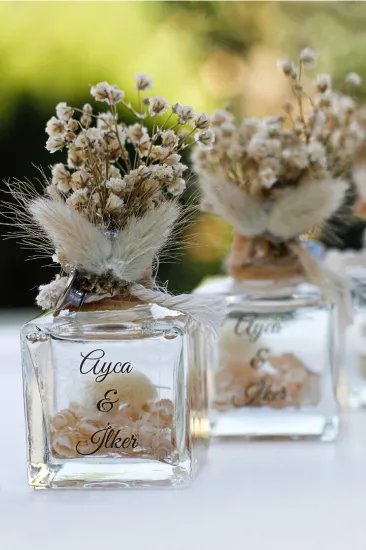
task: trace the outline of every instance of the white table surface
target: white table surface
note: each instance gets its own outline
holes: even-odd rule
[[[95,550],[99,549],[138,550],[360,550],[366,550],[366,413],[343,414],[341,436],[337,443],[296,442],[212,443],[208,463],[190,489],[35,491],[28,487],[26,478],[25,445],[18,329],[28,313],[15,316],[6,311],[0,314],[0,550]]]

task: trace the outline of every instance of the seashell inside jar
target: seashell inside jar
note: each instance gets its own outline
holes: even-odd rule
[[[176,456],[176,448],[173,435],[174,425],[174,406],[172,401],[168,399],[161,399],[138,403],[133,405],[126,403],[115,412],[108,411],[102,415],[97,411],[94,415],[90,414],[90,402],[86,406],[71,404],[71,409],[64,409],[54,414],[51,420],[50,429],[50,440],[51,452],[56,458],[73,459],[89,457],[109,457],[113,458],[134,457],[150,458],[165,462],[172,463],[172,457]]]

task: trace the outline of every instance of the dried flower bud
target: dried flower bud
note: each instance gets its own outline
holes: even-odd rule
[[[320,74],[316,76],[316,77],[314,84],[318,90],[319,91],[323,93],[326,91],[331,89],[332,84],[332,80],[330,75],[328,74]]]
[[[51,153],[53,153],[63,148],[66,144],[66,143],[63,137],[49,137],[46,143],[46,149]]]
[[[73,109],[64,102],[60,102],[56,107],[56,113],[58,118],[62,120],[67,121],[71,118],[74,112]]]
[[[124,203],[123,199],[119,198],[118,196],[111,192],[107,200],[106,206],[106,210],[107,212],[111,212],[122,209],[124,205]]]
[[[106,82],[101,82],[91,88],[91,94],[97,101],[106,102],[110,105],[114,105],[120,102],[124,97],[125,93],[115,85],[111,85]]]
[[[361,76],[354,72],[352,72],[348,74],[345,79],[346,84],[356,87],[360,86],[362,82]]]
[[[137,90],[144,91],[152,90],[153,86],[153,81],[151,77],[150,77],[145,73],[142,73],[135,75],[136,84],[135,87]]]
[[[155,96],[150,99],[149,104],[149,112],[150,116],[154,117],[157,116],[161,116],[165,114],[169,107],[168,101],[160,96]]]
[[[175,112],[178,116],[178,122],[181,124],[185,124],[191,120],[194,116],[194,111],[193,107],[189,106],[182,105],[178,103],[177,103],[173,105],[173,112]]]
[[[300,53],[300,61],[305,68],[311,68],[314,66],[317,55],[317,54],[314,49],[308,48],[304,48]]]
[[[194,123],[196,128],[202,130],[208,129],[210,125],[210,119],[204,112],[200,112],[195,116]]]
[[[76,132],[79,128],[79,126],[78,121],[72,118],[70,118],[67,123],[67,127],[66,125],[67,131],[72,132]]]
[[[279,69],[287,76],[292,77],[290,78],[295,78],[297,73],[294,65],[292,61],[288,59],[279,59],[277,63]]]
[[[210,129],[202,131],[201,131],[195,134],[195,139],[196,141],[202,148],[207,149],[211,149],[215,140],[215,136],[214,132]]]
[[[46,128],[46,133],[50,136],[52,137],[61,136],[65,133],[66,129],[66,126],[64,121],[57,118],[53,116],[47,123]]]
[[[317,103],[319,107],[324,108],[330,107],[332,103],[332,92],[330,91],[326,91],[323,93],[319,94],[318,98],[317,99]]]
[[[168,148],[172,148],[176,146],[178,142],[178,138],[174,131],[172,130],[168,130],[162,133],[162,144],[163,146]]]

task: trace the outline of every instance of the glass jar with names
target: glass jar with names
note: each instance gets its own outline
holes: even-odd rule
[[[217,346],[211,347],[209,360],[212,434],[219,437],[274,438],[313,438],[327,441],[335,439],[338,432],[338,406],[335,394],[335,313],[332,304],[323,302],[317,289],[300,277],[277,280],[249,280],[241,281],[230,277],[214,279],[203,284],[196,292],[226,295],[227,313]]]
[[[29,482],[34,488],[184,486],[190,482],[205,458],[209,429],[204,349],[200,323],[182,314],[154,305],[138,304],[123,310],[80,312],[63,311],[59,319],[47,314],[27,324],[22,331],[23,370],[28,446]]]

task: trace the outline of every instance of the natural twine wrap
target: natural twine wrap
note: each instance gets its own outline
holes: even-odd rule
[[[341,326],[346,326],[352,322],[353,315],[351,298],[347,282],[344,278],[336,274],[318,262],[301,242],[299,238],[279,242],[267,234],[251,237],[244,236],[235,231],[230,254],[227,261],[227,268],[230,275],[239,280],[268,280],[277,281],[297,277],[305,277],[311,283],[319,287],[323,298],[329,300],[338,306]]]

